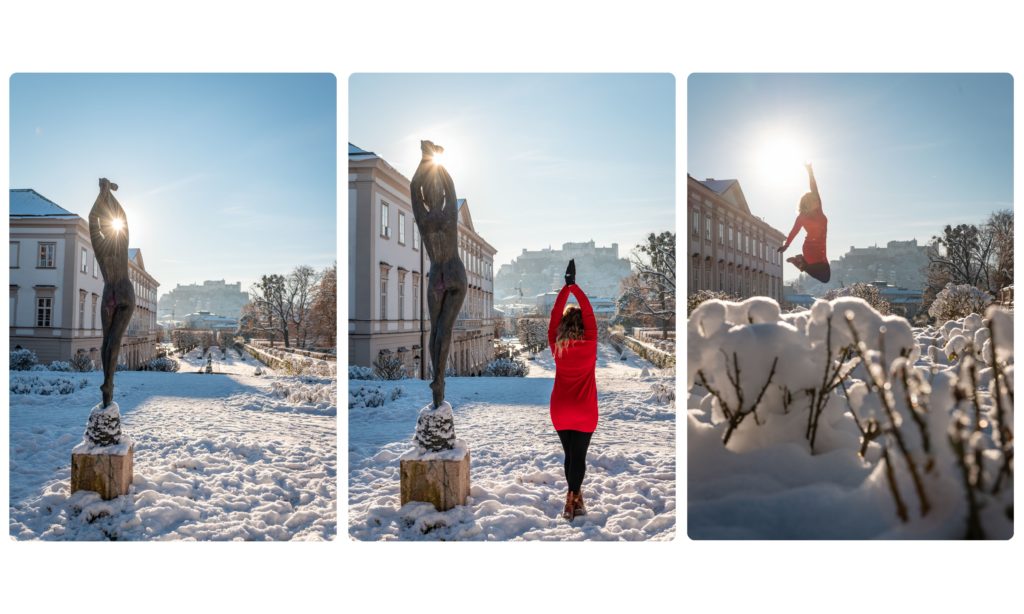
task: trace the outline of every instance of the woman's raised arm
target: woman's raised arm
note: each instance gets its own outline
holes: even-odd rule
[[[548,335],[549,345],[553,351],[558,327],[562,318],[565,305],[567,301],[571,286],[566,285],[562,288],[557,297],[550,316]]]
[[[593,309],[585,292],[576,284],[568,287],[577,300],[581,308],[584,325],[585,339],[595,341],[597,340],[597,329],[596,320]]]

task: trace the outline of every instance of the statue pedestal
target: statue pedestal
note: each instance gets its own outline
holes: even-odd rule
[[[71,491],[86,490],[98,492],[104,501],[128,494],[133,478],[133,459],[134,443],[130,437],[122,436],[122,442],[116,445],[95,447],[84,441],[72,450]]]
[[[439,511],[445,511],[457,506],[466,504],[470,489],[470,452],[460,440],[454,449],[440,452],[424,452],[414,449],[400,458],[401,506],[413,500],[431,503]]]

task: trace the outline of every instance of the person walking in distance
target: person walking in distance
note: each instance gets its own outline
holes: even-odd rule
[[[782,254],[789,247],[801,228],[807,230],[801,254],[786,259],[803,272],[823,283],[827,283],[832,275],[826,253],[826,245],[828,220],[823,211],[821,201],[811,163],[805,165],[809,176],[810,191],[804,194],[799,203],[799,213],[784,245],[780,246],[777,251]]]
[[[564,468],[568,486],[562,517],[569,520],[586,513],[581,488],[586,468],[586,457],[590,442],[598,422],[598,408],[595,372],[597,353],[597,328],[595,316],[587,296],[575,282],[575,262],[571,259],[565,274],[565,285],[559,293],[552,310],[549,325],[548,338],[555,364],[555,380],[550,399],[550,417],[561,442],[565,456]],[[565,307],[570,294],[576,297],[579,304]]]

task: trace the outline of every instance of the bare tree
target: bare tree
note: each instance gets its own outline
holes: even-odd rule
[[[989,290],[996,291],[1013,284],[1013,261],[1014,223],[1012,210],[1007,209],[993,212],[983,227],[983,233],[991,237],[992,247],[991,266],[992,270],[991,279],[992,286]]]
[[[960,224],[955,227],[948,225],[944,228],[942,235],[934,237],[928,247],[929,268],[947,273],[950,281],[956,284],[966,284],[989,289],[990,259],[993,246],[993,238],[991,234],[982,232],[978,227],[972,224]]]
[[[336,263],[321,272],[319,282],[316,287],[310,311],[312,333],[316,338],[318,342],[328,347],[334,347],[336,342],[337,316],[337,267]]]
[[[647,242],[636,247],[631,256],[631,262],[636,272],[636,278],[639,283],[627,285],[623,291],[630,293],[629,300],[637,306],[638,312],[655,318],[662,323],[662,332],[666,335],[676,316],[676,236],[674,232],[665,231],[660,234],[651,233],[647,238]]]
[[[287,305],[286,318],[290,326],[294,331],[298,347],[306,347],[313,319],[310,316],[313,300],[320,275],[312,267],[305,265],[299,265],[286,277],[285,292]],[[288,338],[286,334],[286,348]]]
[[[269,334],[272,348],[276,333],[281,331],[286,347],[289,347],[289,340],[288,323],[290,319],[290,315],[286,298],[286,281],[284,276],[274,274],[261,276],[260,281],[253,285],[250,290],[256,315],[254,327],[258,331]]]

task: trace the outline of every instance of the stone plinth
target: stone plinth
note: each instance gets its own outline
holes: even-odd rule
[[[98,492],[103,500],[107,500],[128,494],[133,478],[133,458],[134,444],[128,437],[123,437],[124,441],[117,445],[91,448],[85,441],[72,450],[71,491],[86,490]]]
[[[470,454],[468,449],[458,441],[454,449],[438,453],[423,453],[419,450],[413,450],[400,458],[401,506],[413,500],[431,503],[439,511],[446,511],[456,506],[466,504],[470,489]]]

